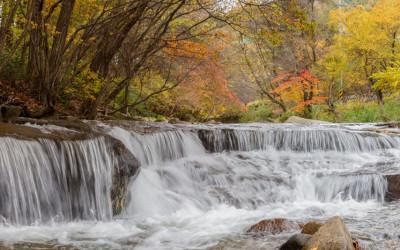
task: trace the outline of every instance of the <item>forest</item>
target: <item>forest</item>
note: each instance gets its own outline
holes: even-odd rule
[[[186,121],[258,122],[271,121],[280,122],[292,115],[335,122],[372,122],[400,120],[400,0],[230,0],[140,0],[0,0],[0,109],[10,106],[20,107],[22,116],[34,118],[48,118],[74,116],[86,119],[132,119],[136,117],[149,117],[153,119],[175,118]]]

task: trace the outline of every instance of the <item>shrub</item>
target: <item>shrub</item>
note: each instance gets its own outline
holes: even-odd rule
[[[248,105],[248,109],[247,112],[243,113],[241,119],[240,117],[240,122],[260,122],[273,121],[274,108],[272,105],[268,105],[264,103],[262,103],[256,102],[256,103]]]

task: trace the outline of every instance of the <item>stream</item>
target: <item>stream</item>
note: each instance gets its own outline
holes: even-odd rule
[[[86,122],[97,130],[120,141],[141,162],[141,170],[136,179],[129,184],[129,199],[121,214],[113,216],[109,189],[112,182],[114,159],[105,139],[101,136],[84,140],[58,141],[43,138],[28,140],[6,135],[0,137],[0,247],[39,247],[43,248],[62,247],[69,249],[277,249],[297,230],[257,237],[245,233],[248,228],[263,219],[284,218],[303,223],[313,220],[325,221],[336,215],[342,217],[352,235],[357,238],[365,249],[400,249],[400,202],[385,199],[388,188],[385,175],[400,174],[400,136],[395,133],[378,133],[373,130],[380,128],[375,124],[323,124],[319,125],[271,124],[192,125],[176,124],[124,122]],[[35,125],[30,123],[24,125],[40,129],[43,133],[62,132],[70,129],[53,125]]]

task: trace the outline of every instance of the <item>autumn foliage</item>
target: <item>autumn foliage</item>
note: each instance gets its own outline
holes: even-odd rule
[[[287,73],[283,73],[277,76],[273,81],[279,85],[272,91],[283,99],[289,102],[293,103],[292,110],[299,113],[309,109],[311,104],[315,104],[324,102],[328,98],[326,97],[319,96],[322,92],[319,86],[320,82],[319,79],[313,76],[309,70],[303,70],[300,74],[296,75],[291,74]]]

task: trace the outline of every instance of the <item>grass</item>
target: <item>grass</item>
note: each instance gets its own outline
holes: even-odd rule
[[[388,100],[382,105],[378,105],[376,101],[371,101],[351,100],[344,103],[335,103],[334,112],[331,111],[327,105],[323,104],[314,105],[312,112],[312,119],[338,123],[364,123],[379,122],[400,121],[400,100]],[[264,104],[258,104],[256,105],[251,105],[246,113],[244,113],[240,119],[241,122],[258,122],[273,121],[275,118],[272,105]],[[287,112],[282,114],[274,120],[278,122],[284,122],[289,116],[294,115],[302,116],[302,114],[297,114],[293,112]]]
[[[337,116],[335,121],[338,122],[349,123],[353,122],[357,123],[370,122],[377,122],[400,121],[400,101],[389,101],[382,105],[379,105],[375,102],[369,102],[351,101],[338,105],[336,111]]]

